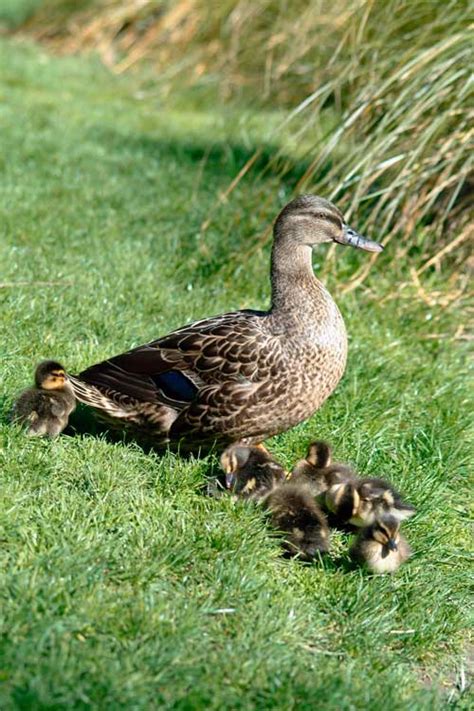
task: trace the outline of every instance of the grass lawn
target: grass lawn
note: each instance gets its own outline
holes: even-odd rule
[[[244,179],[223,206],[215,202],[264,135],[272,115],[252,121],[232,109],[188,108],[138,90],[131,79],[115,78],[91,60],[53,59],[37,48],[5,41],[0,45],[0,116],[2,192],[0,221],[2,390],[1,408],[0,585],[0,705],[2,709],[113,708],[214,709],[405,709],[468,708],[468,699],[458,691],[465,670],[468,557],[467,343],[452,338],[463,318],[458,308],[441,306],[449,287],[447,272],[422,275],[431,306],[419,298],[408,274],[409,259],[399,260],[393,240],[360,289],[344,293],[343,287],[368,256],[348,250],[315,253],[315,265],[338,300],[351,338],[348,370],[337,391],[311,421],[269,442],[271,449],[289,466],[315,437],[330,439],[338,458],[352,462],[367,475],[383,475],[394,481],[419,512],[404,528],[415,554],[394,577],[372,577],[348,565],[348,536],[335,532],[331,557],[311,566],[283,560],[260,512],[250,506],[203,495],[203,482],[216,468],[216,458],[182,460],[172,453],[162,456],[92,434],[47,441],[29,439],[7,422],[14,394],[29,383],[35,362],[48,356],[61,360],[73,372],[200,317],[240,307],[264,307],[268,300],[268,244],[252,249],[291,190],[273,175]],[[413,235],[413,261],[419,241],[427,235]],[[199,228],[211,213],[213,218],[206,231]]]

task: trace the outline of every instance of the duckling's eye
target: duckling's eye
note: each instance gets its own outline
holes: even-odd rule
[[[235,459],[232,454],[224,453],[221,460],[222,467],[225,473],[228,474],[232,473],[236,469],[235,463]]]
[[[385,528],[379,525],[376,527],[376,531],[380,534],[379,535],[384,538],[389,538],[389,536]]]

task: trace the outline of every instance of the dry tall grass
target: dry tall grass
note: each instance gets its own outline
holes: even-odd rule
[[[469,0],[411,2],[407,0],[304,0],[218,0],[178,0],[174,2],[146,0],[90,0],[80,6],[67,0],[46,0],[25,28],[60,51],[75,52],[93,49],[114,72],[122,73],[147,64],[163,90],[203,83],[223,99],[246,98],[265,105],[286,107],[290,113],[285,122],[285,132],[294,125],[300,147],[298,159],[306,166],[294,190],[320,192],[335,199],[350,214],[357,210],[359,224],[375,229],[387,239],[398,233],[407,251],[413,229],[427,227],[419,273],[439,264],[446,255],[459,264],[466,256],[472,231],[472,153],[473,149],[472,29],[468,22]],[[274,140],[281,145],[281,153],[273,157],[271,168],[288,177],[293,166],[285,142]],[[331,114],[331,129],[323,137],[314,125],[327,125],[326,114]],[[245,166],[226,194],[248,173]],[[251,159],[247,168],[254,169],[255,160]]]

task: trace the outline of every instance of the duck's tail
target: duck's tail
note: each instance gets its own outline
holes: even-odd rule
[[[84,381],[76,376],[68,375],[75,396],[78,401],[94,409],[96,416],[110,428],[122,431],[126,430],[133,432],[135,436],[153,441],[154,445],[165,446],[169,441],[169,430],[178,413],[172,408],[164,404],[157,405],[136,400],[125,394],[113,391],[109,393],[90,383]]]
[[[105,415],[115,418],[119,418],[132,419],[137,413],[131,408],[129,402],[127,409],[123,405],[109,397],[97,387],[83,381],[76,376],[68,374],[69,381],[73,389],[74,395],[78,401],[91,407]]]

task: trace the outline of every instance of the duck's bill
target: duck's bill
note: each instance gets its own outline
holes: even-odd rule
[[[377,253],[383,251],[383,246],[379,243],[367,239],[347,225],[343,225],[343,232],[342,237],[336,240],[339,244],[348,245],[368,251]]]
[[[230,472],[231,473],[226,473],[226,488],[230,490],[234,487],[235,481],[236,479],[235,474]]]

